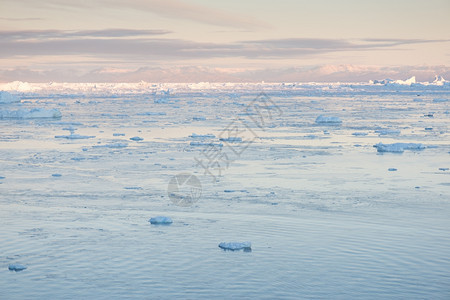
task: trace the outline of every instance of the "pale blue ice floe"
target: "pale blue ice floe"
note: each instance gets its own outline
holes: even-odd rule
[[[206,139],[211,138],[215,138],[215,135],[211,134],[197,134],[194,133],[188,137],[194,138],[198,138],[202,139],[202,138]]]
[[[130,140],[137,141],[142,141],[143,139],[143,138],[136,136],[131,138],[130,139]]]
[[[8,267],[9,270],[12,271],[16,271],[16,272],[25,270],[26,268],[27,270],[27,267],[21,264],[15,263],[17,264],[10,264]]]
[[[226,250],[230,250],[234,251],[239,250],[251,250],[251,242],[220,242],[218,246],[223,249]]]
[[[342,120],[338,117],[332,116],[328,116],[320,115],[316,118],[315,122],[318,124],[324,124],[337,125],[342,123]]]
[[[406,150],[422,150],[426,148],[423,144],[419,143],[399,143],[387,144],[379,143],[373,146],[373,147],[377,148],[377,152],[385,152],[402,153]]]
[[[172,219],[169,217],[162,216],[158,216],[156,217],[150,218],[149,222],[152,224],[157,225],[168,225],[173,223]]]
[[[59,135],[55,136],[55,138],[59,138],[72,139],[86,139],[95,138],[95,136],[91,136],[81,135],[72,133],[69,135]]]

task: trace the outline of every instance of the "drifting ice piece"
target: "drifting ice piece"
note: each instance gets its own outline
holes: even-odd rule
[[[72,139],[84,139],[95,138],[95,136],[88,136],[76,134],[71,134],[69,135],[59,135],[55,136],[55,138],[59,138]]]
[[[221,242],[218,246],[223,249],[226,250],[230,250],[234,251],[243,249],[244,250],[251,250],[251,242]]]
[[[157,224],[168,225],[172,223],[173,222],[171,218],[169,217],[162,216],[158,216],[150,219],[149,222],[152,224]]]
[[[135,137],[130,138],[130,140],[136,141],[140,141],[144,139],[143,138],[135,136]]]
[[[377,152],[386,152],[403,153],[405,149],[406,150],[422,150],[426,148],[425,146],[419,143],[401,143],[387,144],[379,143],[373,146],[373,147],[377,148]]]
[[[330,116],[326,116],[320,115],[316,118],[315,122],[318,124],[329,124],[334,125],[341,124],[342,122],[339,117]]]
[[[27,267],[21,264],[10,264],[8,267],[9,270],[12,271],[17,271],[15,272],[21,271],[27,269]]]

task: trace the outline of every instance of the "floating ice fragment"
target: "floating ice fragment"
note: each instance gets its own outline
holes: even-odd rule
[[[95,138],[95,136],[88,136],[76,134],[71,134],[69,135],[59,135],[55,136],[55,138],[59,138],[72,139],[84,139]]]
[[[150,218],[149,222],[152,224],[159,225],[159,224],[163,225],[167,225],[173,223],[172,219],[169,217],[162,216],[158,216],[156,217]]]
[[[139,113],[136,115],[149,116],[163,116],[167,114],[164,112],[145,112],[143,113]]]
[[[392,129],[382,129],[378,130],[375,130],[375,133],[377,133],[381,136],[382,135],[398,135],[402,132],[400,130]]]
[[[195,138],[206,138],[204,139],[211,138],[215,138],[215,135],[211,134],[197,134],[194,133],[188,137]]]
[[[326,116],[320,115],[316,118],[315,122],[318,124],[329,124],[334,125],[341,124],[342,122],[339,117],[331,116]]]
[[[207,119],[204,117],[193,117],[193,120],[196,121],[204,121]]]
[[[389,168],[388,171],[397,171],[397,169],[395,168]]]
[[[27,267],[21,264],[10,264],[8,267],[9,270],[11,271],[15,271],[17,272],[27,269]]]
[[[113,136],[125,136],[125,134],[123,133],[113,133]]]
[[[63,174],[55,173],[50,176],[55,177],[61,177],[62,175]]]
[[[236,251],[237,250],[242,250],[247,251],[251,250],[251,242],[221,242],[218,246],[223,249],[226,250]]]
[[[190,141],[190,146],[204,146],[219,147],[223,147],[223,144],[221,143],[205,142],[196,141],[192,141],[191,143]]]
[[[113,143],[109,144],[99,145],[94,145],[93,148],[124,148],[128,146],[128,144],[126,143]]]
[[[353,133],[352,134],[352,135],[357,136],[365,136],[369,133],[363,132],[355,132]]]
[[[433,98],[433,102],[438,103],[446,102],[449,100],[445,98],[435,98],[434,100]]]
[[[136,136],[129,139],[135,141],[139,141],[143,140],[143,138]]]
[[[28,109],[21,109],[14,111],[4,110],[0,111],[0,119],[25,119],[48,118],[61,118],[61,115],[62,116],[60,111],[56,109],[49,109],[35,108],[30,110]]]
[[[447,171],[450,169],[448,168],[439,168],[439,170],[443,171]]]
[[[19,96],[18,98],[17,96],[5,91],[0,91],[0,104],[7,104],[17,102],[21,101],[20,100]]]
[[[5,177],[4,176],[0,176],[0,180],[5,179]]]
[[[402,153],[406,150],[422,150],[426,148],[425,146],[419,143],[401,143],[387,144],[379,143],[373,146],[373,147],[377,148],[377,152],[387,152]]]
[[[130,186],[128,187],[124,187],[124,189],[131,190],[142,190],[142,187],[134,186]]]

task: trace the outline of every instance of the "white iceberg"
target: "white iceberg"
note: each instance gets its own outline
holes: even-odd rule
[[[25,119],[48,118],[61,118],[61,115],[62,116],[60,111],[56,109],[51,109],[35,108],[30,110],[28,109],[21,109],[13,111],[7,110],[1,110],[0,113],[0,119]]]
[[[168,225],[174,222],[172,220],[170,217],[161,216],[158,216],[156,217],[150,218],[149,222],[152,224],[159,225]]]
[[[330,124],[335,125],[343,123],[339,117],[331,116],[326,116],[320,115],[316,118],[315,122],[318,124]]]
[[[385,152],[402,153],[406,150],[422,150],[426,148],[425,146],[419,143],[399,143],[387,144],[379,143],[373,146],[377,148],[377,152]]]
[[[18,98],[17,96],[5,91],[0,91],[0,104],[7,104],[17,102],[21,101],[20,100],[19,96]]]
[[[230,250],[234,251],[239,250],[251,250],[251,242],[221,242],[218,246],[223,249],[226,250]]]
[[[12,271],[17,271],[15,272],[21,271],[27,269],[27,267],[21,264],[17,264],[18,263],[14,264],[10,264],[8,267],[9,270]]]

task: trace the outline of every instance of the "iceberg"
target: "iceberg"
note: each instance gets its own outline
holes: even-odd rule
[[[157,216],[157,217],[150,218],[149,222],[152,224],[157,225],[168,225],[174,222],[172,220],[170,217],[161,216]]]
[[[18,97],[17,96],[5,91],[0,91],[0,104],[7,104],[16,102],[20,102],[20,98]]]
[[[222,242],[218,245],[221,249],[234,251],[238,250],[242,250],[247,251],[251,250],[251,242]]]
[[[129,139],[135,141],[139,141],[143,140],[143,138],[136,136]]]
[[[21,264],[10,264],[8,267],[9,270],[12,271],[17,271],[15,272],[21,271],[27,269],[27,267]]]
[[[385,152],[402,153],[406,150],[422,150],[426,148],[425,146],[419,143],[399,143],[387,144],[379,143],[373,146],[373,147],[377,148],[377,152]]]
[[[7,110],[1,110],[0,113],[0,119],[24,119],[47,118],[61,118],[61,115],[62,116],[60,111],[56,109],[49,109],[35,108],[30,110],[26,109],[21,109],[13,111]]]
[[[342,122],[339,117],[331,116],[326,116],[320,115],[316,118],[315,122],[318,124],[330,124],[334,125],[341,124]]]

